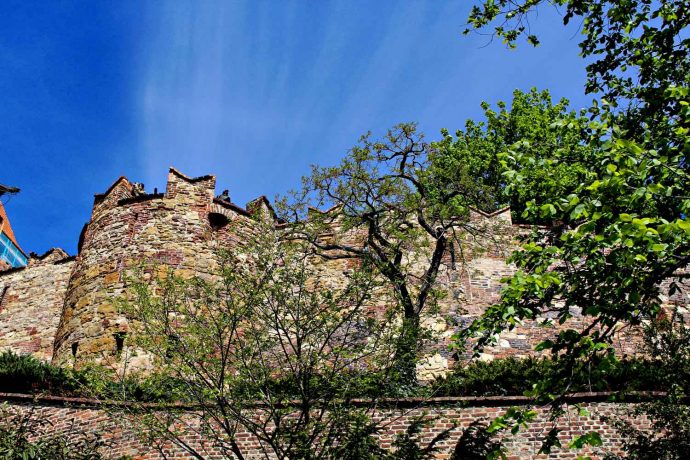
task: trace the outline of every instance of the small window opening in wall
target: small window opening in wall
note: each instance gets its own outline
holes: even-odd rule
[[[168,359],[172,359],[175,355],[175,354],[179,349],[180,341],[178,336],[174,334],[169,334],[167,340],[165,357]]]
[[[121,354],[124,347],[124,341],[126,336],[126,332],[117,332],[114,334],[115,343],[116,347],[115,351],[118,356]]]
[[[71,348],[72,356],[75,357],[76,357],[77,351],[78,351],[78,347],[79,343],[78,342],[74,342],[73,344],[72,342]]]
[[[218,230],[222,228],[227,225],[229,221],[228,217],[223,214],[219,213],[211,212],[208,217],[210,225],[213,230]]]

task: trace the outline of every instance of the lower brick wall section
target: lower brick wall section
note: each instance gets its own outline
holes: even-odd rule
[[[516,435],[504,435],[502,439],[507,448],[508,460],[549,458],[558,459],[574,459],[581,455],[590,455],[592,459],[602,458],[607,452],[619,452],[621,439],[616,430],[605,421],[606,417],[621,419],[641,429],[649,429],[649,421],[644,418],[633,418],[628,415],[634,404],[608,403],[604,394],[582,394],[570,399],[567,413],[554,422],[550,420],[548,410],[539,408],[536,420]],[[103,453],[110,459],[117,459],[123,456],[130,456],[135,459],[194,459],[177,446],[167,445],[165,457],[151,446],[145,445],[137,438],[135,425],[113,420],[103,408],[93,401],[67,398],[45,398],[33,399],[26,395],[0,395],[0,401],[4,400],[10,409],[20,411],[33,410],[36,417],[49,422],[51,434],[98,433],[111,444]],[[439,398],[425,401],[415,400],[400,401],[398,406],[379,409],[373,417],[386,425],[379,439],[382,446],[389,447],[397,434],[403,433],[411,421],[422,414],[434,419],[433,425],[422,436],[426,443],[443,430],[453,427],[450,438],[441,444],[441,450],[436,457],[440,459],[451,459],[464,429],[477,420],[489,421],[512,406],[523,406],[527,401],[523,397],[492,397],[488,398]],[[590,431],[599,431],[604,441],[604,446],[591,450],[556,450],[550,456],[538,455],[542,437],[556,425],[564,430],[559,437],[564,447],[572,438]],[[258,447],[258,442],[246,433],[237,436],[247,459],[265,458]],[[217,459],[225,458],[214,452],[213,447],[200,440],[197,435],[191,434],[184,440],[197,447],[205,444],[210,458]],[[579,415],[581,409],[586,409],[587,415]]]

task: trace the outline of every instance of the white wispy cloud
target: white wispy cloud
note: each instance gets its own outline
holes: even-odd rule
[[[229,188],[239,203],[262,193],[271,195],[295,185],[310,163],[332,163],[368,129],[380,132],[397,122],[417,120],[434,136],[441,127],[458,128],[466,117],[477,113],[480,100],[496,95],[504,99],[520,81],[516,72],[528,73],[529,63],[520,53],[507,58],[501,48],[478,50],[476,41],[461,39],[460,33],[468,5],[463,2],[334,1],[298,2],[206,0],[150,3],[145,22],[148,26],[142,54],[144,60],[137,94],[141,131],[141,155],[147,183],[162,185],[165,168],[171,164],[190,174],[216,173],[223,188]]]
[[[172,164],[191,174],[201,174],[210,171],[230,175],[226,180],[237,180],[254,171],[264,171],[269,175],[289,175],[293,163],[299,163],[297,176],[305,171],[306,163],[317,161],[318,151],[340,154],[368,122],[368,118],[380,112],[390,91],[389,84],[396,80],[412,54],[407,51],[422,39],[419,12],[430,8],[411,3],[391,4],[386,15],[371,17],[363,3],[353,10],[353,2],[343,1],[327,5],[303,2],[242,2],[206,1],[202,2],[166,2],[153,5],[147,19],[151,26],[143,54],[145,62],[140,89],[140,114],[142,126],[142,152],[147,181],[159,182],[166,165]]]

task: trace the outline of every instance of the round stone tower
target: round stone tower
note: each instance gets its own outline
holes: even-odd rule
[[[118,313],[117,299],[124,294],[126,287],[124,281],[127,271],[144,263],[168,266],[185,276],[212,272],[217,262],[215,249],[218,245],[231,246],[239,241],[237,229],[251,231],[252,223],[250,212],[231,203],[227,196],[214,198],[215,176],[190,178],[171,168],[165,193],[145,194],[141,186],[121,177],[105,193],[96,195],[90,222],[85,227],[80,238],[79,251],[67,290],[63,312],[56,335],[53,362],[61,365],[78,364],[87,360],[115,360],[126,343],[127,320]],[[249,209],[263,210],[267,204],[258,200]],[[226,226],[231,220],[240,225]]]

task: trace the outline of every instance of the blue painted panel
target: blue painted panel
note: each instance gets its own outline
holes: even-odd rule
[[[0,259],[5,261],[12,267],[18,267],[25,266],[27,262],[27,258],[7,236],[6,234],[0,232]]]

